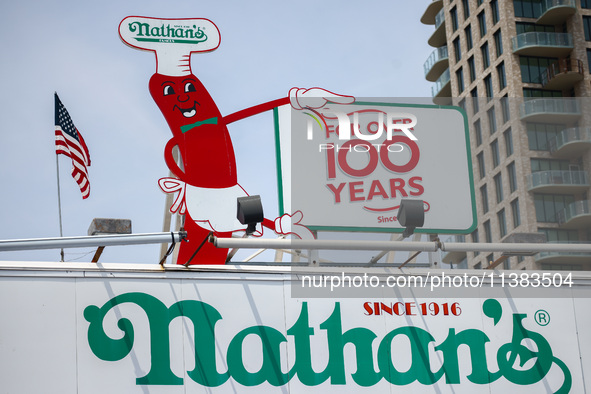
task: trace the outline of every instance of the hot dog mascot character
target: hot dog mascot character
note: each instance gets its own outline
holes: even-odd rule
[[[337,95],[318,88],[308,89],[292,88],[288,96],[223,116],[209,92],[191,70],[191,53],[212,51],[219,47],[221,38],[217,25],[206,19],[166,19],[130,16],[122,20],[119,26],[119,33],[122,40],[131,47],[155,52],[157,69],[149,82],[149,91],[170,127],[173,136],[166,145],[164,152],[165,162],[175,177],[160,178],[159,185],[164,192],[178,192],[177,197],[170,210],[185,215],[186,242],[181,242],[177,263],[184,264],[190,260],[190,264],[222,264],[226,261],[227,249],[216,248],[213,244],[204,243],[198,254],[194,253],[211,231],[218,237],[230,237],[234,231],[245,231],[245,226],[236,219],[236,200],[249,194],[239,185],[233,146],[227,127],[232,122],[290,103],[294,109],[303,109],[298,99],[320,94],[327,98],[313,101],[321,107],[328,101],[346,104],[354,101],[353,97]],[[301,211],[291,215],[287,214],[273,220],[265,219],[262,225],[280,234],[286,234],[286,228],[290,228],[289,233],[301,238],[313,238],[313,233],[299,222],[302,216]],[[182,165],[177,164],[173,157],[173,147],[178,148]]]

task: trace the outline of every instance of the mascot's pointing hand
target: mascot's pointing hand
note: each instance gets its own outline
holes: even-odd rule
[[[306,108],[316,109],[321,108],[328,103],[343,104],[351,104],[355,102],[355,98],[351,96],[337,94],[321,88],[310,88],[308,89],[295,87],[289,90],[289,98],[292,108],[299,110]]]

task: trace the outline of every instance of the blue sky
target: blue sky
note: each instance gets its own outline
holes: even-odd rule
[[[4,2],[0,9],[1,62],[0,133],[0,240],[59,236],[53,113],[53,92],[57,91],[90,149],[92,164],[90,168],[91,197],[84,201],[69,172],[71,163],[66,157],[59,157],[64,236],[85,235],[93,217],[131,219],[134,233],[161,232],[165,197],[158,187],[157,180],[169,174],[162,154],[171,132],[148,92],[148,81],[156,67],[154,54],[131,49],[122,43],[117,33],[118,23],[127,16],[136,15],[169,18],[209,18],[221,31],[221,45],[216,51],[192,56],[193,72],[205,85],[224,114],[287,95],[291,87],[322,87],[335,92],[361,97],[430,97],[430,84],[424,79],[422,66],[432,50],[426,42],[433,29],[418,21],[429,1],[369,1],[365,2],[319,1],[282,2],[276,1],[105,1],[101,2],[57,1],[48,2],[23,0],[18,2]],[[277,202],[272,114],[263,114],[232,125],[230,129],[237,157],[239,182],[249,193],[262,195],[266,216],[276,217]],[[150,263],[158,261],[159,246],[108,247],[101,258],[102,262],[135,262]],[[35,251],[0,253],[0,260],[25,260],[58,261],[58,250]],[[66,249],[66,260],[91,261],[93,249]]]

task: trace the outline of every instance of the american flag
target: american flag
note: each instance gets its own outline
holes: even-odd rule
[[[91,165],[89,152],[82,136],[78,131],[72,121],[65,107],[64,106],[55,92],[55,130],[56,154],[63,154],[71,158],[73,166],[71,173],[74,179],[79,184],[83,199],[89,198],[90,190],[87,167]]]

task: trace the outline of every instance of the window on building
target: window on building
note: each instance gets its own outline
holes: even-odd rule
[[[583,266],[580,264],[566,264],[561,262],[559,263],[542,263],[541,266],[542,271],[543,270],[560,271],[579,271],[583,270]]]
[[[509,128],[503,133],[504,137],[506,150],[506,156],[508,157],[512,155],[514,151],[513,149],[513,145],[512,134],[511,128]]]
[[[546,159],[530,158],[531,165],[531,169],[532,173],[534,172],[547,171],[569,171],[570,167],[570,161],[566,160]]]
[[[493,168],[495,168],[499,165],[500,161],[500,157],[498,140],[496,139],[490,144],[491,149]]]
[[[508,95],[503,96],[500,101],[502,113],[502,118],[503,124],[510,120],[510,104],[509,100]]]
[[[497,217],[499,226],[499,230],[500,238],[503,238],[507,233],[506,217],[505,213],[505,209],[501,209],[498,213],[497,211]]]
[[[475,121],[474,126],[474,132],[475,136],[476,146],[480,146],[482,143],[482,133],[480,119],[479,119]]]
[[[478,243],[479,241],[479,236],[478,229],[475,229],[471,235],[473,244],[474,243]],[[478,256],[480,252],[476,251],[472,253],[474,257]]]
[[[558,98],[562,97],[562,91],[548,90],[529,88],[523,88],[523,94],[524,98],[528,99],[531,98]]]
[[[546,235],[547,241],[552,243],[561,242],[575,242],[579,241],[578,234],[577,230],[550,229],[541,228],[537,231]]]
[[[458,29],[458,25],[457,8],[454,6],[450,11],[450,16],[451,20],[452,30],[454,32]]]
[[[504,197],[503,198],[503,193],[502,178],[501,173],[498,173],[498,174],[494,176],[495,191],[496,195],[496,200],[497,204],[502,202]]]
[[[490,59],[489,52],[488,43],[485,42],[481,47],[481,51],[483,66],[483,70],[486,70],[490,65]]]
[[[465,33],[467,49],[468,51],[472,49],[473,45],[472,33],[471,29],[471,25],[469,25],[464,29]]]
[[[525,33],[534,32],[540,32],[551,33],[556,31],[555,26],[551,25],[542,25],[534,23],[528,22],[516,22],[516,31],[517,35]]]
[[[484,178],[486,174],[486,172],[484,158],[483,152],[480,152],[477,156],[477,160],[478,164],[480,179]]]
[[[543,74],[547,72],[548,67],[552,64],[557,62],[559,60],[555,58],[535,57],[529,56],[520,56],[520,68],[521,72],[522,82],[527,83],[542,83]]]
[[[483,0],[477,0],[477,5],[478,7],[483,4]]]
[[[538,18],[542,13],[542,2],[539,0],[513,0],[515,17]]]
[[[510,193],[516,192],[517,188],[517,178],[516,171],[515,162],[511,162],[507,167],[507,171],[509,182],[510,189]]]
[[[490,101],[494,95],[493,92],[492,79],[490,74],[484,78],[484,82],[486,94],[487,101]]]
[[[507,86],[505,68],[504,62],[502,62],[495,68],[497,69],[497,73],[499,84],[499,90],[501,91]]]
[[[483,11],[479,13],[477,18],[478,18],[479,27],[480,37],[481,38],[485,36],[487,32],[486,21],[485,15],[485,11],[483,9]]]
[[[581,6],[581,8],[586,9],[591,9],[591,0],[580,0]]]
[[[501,29],[499,29],[493,34],[495,45],[495,50],[497,58],[501,56],[503,52]]]
[[[456,76],[458,91],[458,95],[460,95],[464,90],[464,86],[463,69],[461,66],[456,72]]]
[[[489,209],[488,198],[487,186],[485,183],[480,189],[481,196],[481,200],[483,213],[487,213]]]
[[[458,104],[459,107],[464,111],[466,111],[466,102],[465,98],[461,100]]]
[[[469,68],[470,79],[470,83],[474,82],[474,81],[476,78],[476,73],[474,60],[474,56],[472,56],[468,59],[467,63]]]
[[[460,43],[459,36],[453,40],[453,44],[454,52],[456,63],[460,61],[461,59],[461,48]]]
[[[558,214],[562,212],[568,205],[574,202],[574,195],[546,194],[534,194],[534,202],[536,214],[536,218],[538,222],[558,222]]]
[[[495,133],[497,129],[496,114],[495,108],[493,105],[487,112],[488,122],[489,126],[489,130],[491,135]]]
[[[583,23],[585,38],[586,41],[591,41],[591,16],[584,15],[583,18]]]
[[[470,15],[469,2],[468,0],[462,0],[462,6],[463,10],[464,20],[468,19]]]
[[[490,220],[486,220],[488,221],[484,222],[483,226],[485,233],[485,240],[487,243],[491,243],[492,241],[492,236],[491,229]],[[492,257],[489,257],[489,260],[492,260]]]
[[[496,0],[491,0],[490,5],[491,9],[491,13],[492,17],[493,25],[497,24],[499,20],[499,14],[498,1]]]
[[[513,227],[516,228],[521,224],[519,201],[517,197],[516,199],[511,202],[511,206],[513,223]]]
[[[479,112],[479,103],[477,87],[475,87],[471,90],[470,94],[472,98],[472,102],[473,112],[474,115]]]
[[[526,123],[529,148],[530,150],[541,151],[546,151],[550,150],[550,146],[563,129],[565,129],[566,125],[556,124],[530,123]]]
[[[587,48],[586,50],[588,63],[589,71],[591,74],[591,49]],[[591,0],[590,1],[591,3]]]

